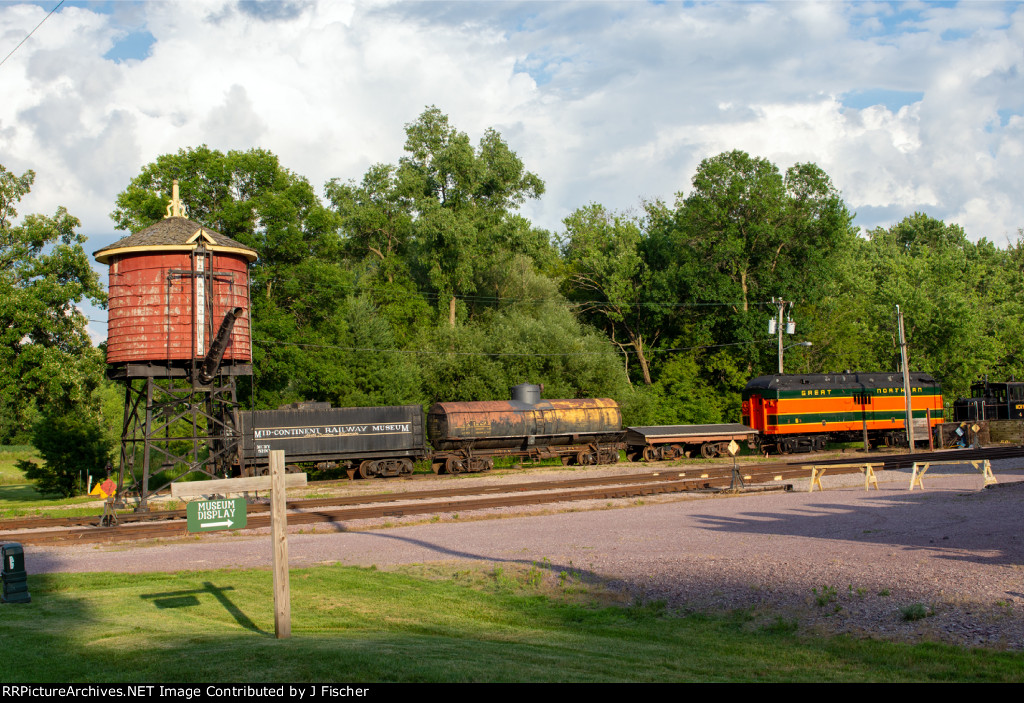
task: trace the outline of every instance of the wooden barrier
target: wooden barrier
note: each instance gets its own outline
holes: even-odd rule
[[[920,486],[924,491],[923,481],[923,477],[930,467],[934,465],[958,465],[966,463],[970,463],[974,468],[982,474],[984,486],[986,486],[998,483],[991,470],[991,463],[989,459],[983,460],[952,461],[930,462],[914,462],[910,485],[908,490],[913,490],[914,486]]]
[[[821,491],[825,491],[820,480],[822,476],[828,468],[859,468],[865,475],[865,490],[870,490],[870,486],[873,484],[876,490],[879,490],[877,479],[874,471],[874,467],[883,466],[882,462],[866,462],[862,463],[854,463],[820,466],[815,465],[811,467],[811,476],[809,488],[809,493],[813,491],[816,484]]]
[[[193,497],[203,495],[222,495],[271,490],[272,486],[272,476],[267,476],[184,482],[176,482],[171,484],[171,497]],[[286,488],[301,487],[307,485],[307,475],[303,473],[293,473],[284,475]]]

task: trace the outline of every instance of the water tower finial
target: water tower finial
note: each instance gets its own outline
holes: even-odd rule
[[[172,197],[167,207],[165,218],[176,217],[184,217],[179,194],[178,180],[174,179],[172,182]]]

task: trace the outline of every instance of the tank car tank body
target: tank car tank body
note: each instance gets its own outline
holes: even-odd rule
[[[452,402],[435,403],[427,413],[427,435],[435,451],[432,464],[435,472],[485,471],[493,467],[493,458],[497,456],[518,456],[531,459],[560,458],[564,464],[592,464],[615,463],[619,459],[618,448],[624,437],[621,412],[617,403],[610,399],[573,399],[541,400],[539,385],[521,384],[512,388],[512,401]]]

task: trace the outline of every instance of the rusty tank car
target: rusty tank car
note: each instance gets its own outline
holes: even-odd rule
[[[435,403],[427,413],[427,434],[434,451],[431,468],[438,473],[459,473],[491,470],[495,457],[508,456],[533,460],[559,458],[564,465],[589,465],[615,463],[619,458],[619,448],[624,437],[621,412],[617,403],[610,399],[584,399],[542,400],[540,386],[526,383],[511,388],[511,401],[455,402]]]

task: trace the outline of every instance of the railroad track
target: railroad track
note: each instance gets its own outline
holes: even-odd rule
[[[599,499],[621,499],[690,491],[717,491],[729,487],[732,481],[732,465],[719,464],[710,466],[679,466],[645,473],[539,481],[500,485],[468,485],[451,488],[418,490],[396,493],[291,500],[287,501],[289,525],[341,522],[360,519],[434,514]],[[85,543],[179,537],[187,534],[184,509],[119,516],[120,526],[100,527],[100,515],[71,518],[31,518],[0,521],[0,541],[14,541],[26,544]],[[830,466],[870,462],[883,464],[883,468],[907,468],[917,461],[966,461],[1024,456],[1024,447],[1001,449],[964,450],[821,460],[806,460],[785,463],[745,464],[738,467],[746,484],[779,484],[783,481],[807,477],[809,465]],[[269,506],[257,503],[247,506],[247,529],[269,527]],[[858,467],[834,468],[829,474],[860,472]]]
[[[681,492],[727,488],[731,480],[731,468],[726,470],[654,472],[650,474],[517,484],[509,486],[486,486],[462,488],[452,491],[442,490],[368,496],[290,501],[289,526],[322,523],[341,523],[352,520],[468,512],[496,508],[509,508],[581,500],[629,498]],[[28,544],[81,543],[180,537],[188,535],[183,517],[175,519],[162,515],[159,521],[125,523],[115,527],[62,527],[21,532],[1,532],[0,539]],[[264,506],[249,506],[246,529],[269,527],[270,517]],[[780,475],[776,466],[774,474],[781,479],[807,475],[805,471],[789,470]],[[309,505],[322,502],[333,503],[331,508]],[[338,502],[349,502],[348,506],[339,507]],[[458,499],[459,495],[477,496]],[[747,474],[749,482],[755,479]]]
[[[641,474],[624,475],[612,477],[590,477],[499,485],[472,485],[450,488],[417,490],[383,494],[341,496],[313,499],[289,499],[285,506],[290,510],[303,510],[328,506],[359,505],[373,503],[383,503],[465,496],[552,490],[578,487],[665,481],[673,477],[685,477],[698,478],[708,472],[701,470],[686,470],[682,468],[674,471],[664,470]],[[62,528],[89,526],[99,527],[102,515],[49,518],[19,518],[0,521],[0,533],[12,530]],[[118,515],[119,522],[123,524],[186,519],[186,510],[172,510]],[[251,516],[269,511],[269,506],[261,503],[253,503],[248,506],[247,514]]]

